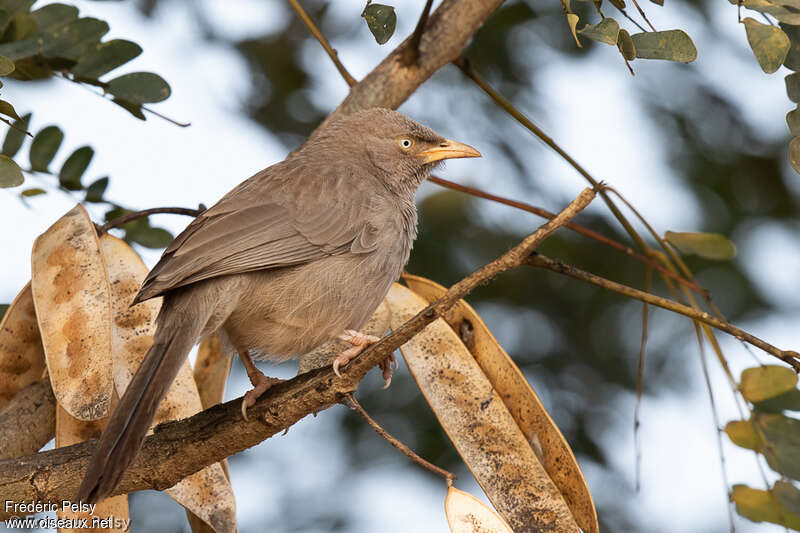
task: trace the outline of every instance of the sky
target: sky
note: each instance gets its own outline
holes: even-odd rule
[[[112,29],[106,38],[125,38],[141,43],[145,53],[115,73],[149,69],[167,78],[173,95],[156,109],[167,116],[193,124],[185,129],[151,117],[144,123],[91,92],[62,80],[56,92],[50,84],[6,84],[1,91],[20,113],[35,108],[30,130],[37,131],[50,123],[62,126],[67,136],[55,162],[56,169],[74,148],[91,143],[96,152],[88,177],[112,176],[106,196],[133,207],[210,205],[241,180],[286,156],[286,147],[241,113],[241,102],[247,95],[249,75],[239,54],[221,44],[204,42],[183,2],[167,2],[159,16],[146,20],[130,3],[75,1],[82,13],[108,20]],[[551,62],[535,73],[548,102],[539,109],[523,109],[593,174],[612,183],[640,208],[658,230],[696,231],[700,206],[683,193],[658,144],[650,141],[651,122],[633,102],[634,83],[646,83],[658,68],[676,68],[661,62],[635,61],[636,77],[631,77],[613,49],[598,49],[590,58]],[[300,493],[327,486],[356,522],[355,532],[447,532],[443,509],[444,485],[421,472],[399,455],[371,469],[359,471],[344,489],[331,482],[340,478],[344,467],[336,461],[344,447],[334,429],[343,408],[335,408],[295,425],[287,436],[272,438],[246,453],[259,461],[258,472],[233,459],[231,466],[241,531],[255,531],[264,517],[281,515],[279,482]],[[669,531],[726,529],[727,517],[716,433],[698,365],[691,374],[688,394],[648,398],[642,407],[643,489],[632,501],[615,503],[631,507],[641,524],[670,525]],[[782,119],[789,107],[780,75],[764,76],[747,48],[743,28],[736,23],[735,9],[721,1],[714,22],[739,45],[734,51],[703,40],[703,22],[686,5],[668,2],[667,7],[648,6],[648,15],[659,29],[682,27],[695,39],[700,55],[693,67],[719,73],[708,77],[741,105],[741,110],[768,138],[789,138]],[[800,242],[790,229],[763,225],[738,242],[739,256],[765,297],[783,309],[780,317],[754,318],[740,326],[778,346],[798,349]],[[34,239],[75,203],[57,191],[32,199],[28,208],[10,191],[0,191],[0,210],[7,231],[0,232],[0,247],[4,252],[4,275],[0,285],[0,302],[9,302],[30,277],[30,249]],[[292,14],[283,3],[258,0],[203,1],[199,4],[226,36],[256,35]],[[521,191],[501,179],[505,156],[491,145],[481,146],[481,126],[460,119],[458,140],[474,145],[485,154],[482,160],[450,162],[441,176],[513,196]],[[384,48],[376,46],[364,27],[357,37],[334,43],[344,64],[357,79],[363,76],[411,31],[423,2],[397,2],[399,24],[395,35]],[[530,155],[536,159],[545,207],[557,211],[585,186],[571,168],[534,140]],[[302,60],[314,67],[312,99],[323,109],[334,109],[348,89],[320,48],[310,41]],[[400,110],[422,120],[427,106],[480,104],[486,96],[464,84],[436,92],[422,88]],[[596,428],[613,463],[633,483],[634,459],[633,430],[608,432]],[[729,481],[754,483],[759,477],[752,454],[733,446],[723,437]],[[732,396],[717,367],[710,365],[722,425],[737,415]],[[601,470],[589,464],[584,470],[595,499],[612,502],[618,492]],[[539,220],[490,205],[482,214],[494,222],[532,228]],[[729,338],[721,337],[735,375],[753,362],[745,350]],[[348,24],[360,25],[361,2],[334,2],[332,14]],[[249,386],[237,364],[225,395],[228,400],[242,395]],[[155,216],[152,222],[178,232],[189,221],[182,216]],[[634,400],[631,396],[619,411],[619,427],[632,428]],[[736,517],[737,532],[773,532],[783,528],[753,524]],[[509,118],[494,126],[500,131],[528,135]],[[138,248],[149,266],[157,260],[160,252]],[[482,497],[475,483],[464,479],[456,486]],[[519,35],[520,42],[534,46],[538,37],[531,33]],[[686,350],[697,351],[687,322]],[[366,387],[379,387],[376,376],[369,376]],[[26,186],[41,186],[45,179],[30,179]],[[496,325],[501,344],[508,334]],[[667,312],[653,311],[654,324]],[[741,88],[758,97],[741,98]],[[775,249],[781,250],[781,262],[773,261]],[[98,221],[103,211],[89,208]],[[425,185],[421,196],[437,190]],[[539,205],[541,198],[521,198]]]

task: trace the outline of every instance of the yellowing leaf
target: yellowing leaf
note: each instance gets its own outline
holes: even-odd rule
[[[449,325],[439,318],[400,348],[414,378],[448,436],[497,510],[516,531],[577,532],[578,527],[563,497],[541,464],[532,446],[473,357]],[[391,313],[391,328],[397,328],[427,306],[425,300],[400,284],[394,284],[386,297]]]
[[[739,389],[746,400],[754,403],[763,401],[774,397],[794,389],[798,381],[798,376],[791,368],[775,365],[767,365],[765,366],[755,367],[746,369],[742,372]]]
[[[789,157],[790,163],[793,169],[800,175],[800,137],[793,137],[789,144]]]
[[[755,522],[772,522],[796,530],[800,529],[800,517],[788,511],[779,502],[770,492],[751,488],[744,485],[734,485],[731,497],[739,514]]]
[[[155,331],[155,319],[161,304],[161,298],[148,300],[130,308],[131,303],[147,273],[147,269],[137,254],[122,240],[107,234],[101,240],[103,255],[108,266],[109,277],[113,291],[114,356],[114,379],[119,395],[123,394],[152,343],[152,337]],[[170,496],[219,532],[232,532],[236,531],[235,506],[233,492],[220,464],[215,463],[184,479],[166,491]],[[153,426],[165,421],[185,418],[200,411],[202,406],[190,365],[187,359],[160,405],[154,420]]]
[[[537,395],[508,354],[504,351],[482,319],[466,301],[461,300],[443,317],[454,332],[468,333],[466,346],[508,409],[515,421],[537,453],[546,471],[564,497],[576,521],[585,533],[596,533],[598,529],[597,516],[590,492],[579,466],[567,442],[545,409]],[[441,297],[447,291],[444,287],[426,278],[405,274],[403,279],[410,289],[430,303]]]
[[[59,404],[72,416],[81,420],[93,420],[108,417],[113,392],[111,334],[111,304],[108,278],[94,226],[84,208],[78,204],[35,240],[32,253],[32,288],[37,317],[54,394]]]
[[[765,73],[770,74],[776,71],[783,63],[790,48],[791,43],[789,37],[778,27],[761,23],[749,17],[742,20],[745,26],[748,42],[760,66]]]
[[[10,399],[19,391],[30,384],[42,378],[45,368],[44,352],[37,322],[30,283],[22,289],[8,309],[0,322],[0,408],[7,404]]]
[[[668,60],[687,63],[694,61],[697,57],[697,50],[691,38],[683,30],[670,30],[658,32],[646,32],[630,35],[637,51],[637,58]]]
[[[452,533],[514,533],[508,524],[489,507],[472,495],[450,486],[445,501],[445,510],[449,526]]]
[[[725,432],[734,444],[747,449],[758,450],[762,447],[762,443],[761,439],[750,421],[730,421],[725,428]]]
[[[628,61],[630,61],[636,58],[636,49],[630,34],[626,30],[622,29],[619,31],[617,45],[623,57]]]
[[[736,246],[724,236],[720,234],[712,233],[690,232],[677,232],[667,231],[665,235],[665,239],[682,253],[687,254],[694,254],[707,259],[718,260],[729,260],[736,256]]]
[[[611,45],[616,45],[620,28],[618,22],[612,18],[606,16],[602,21],[595,25],[587,25],[582,29],[578,31],[582,36],[587,37],[596,41]]]
[[[578,47],[582,47],[582,46],[576,32],[576,28],[579,18],[577,14],[571,13],[566,13],[566,18],[571,32],[573,36]]]

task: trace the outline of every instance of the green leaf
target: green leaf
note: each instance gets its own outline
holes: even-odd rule
[[[2,114],[18,120],[20,119],[12,104],[4,100],[0,100],[0,114]]]
[[[63,165],[59,174],[60,185],[69,190],[80,190],[82,187],[81,182],[81,178],[91,161],[95,152],[90,146],[83,146],[72,153],[67,159]]]
[[[33,36],[37,33],[37,25],[30,13],[24,12],[19,12],[14,15],[9,26],[4,35],[4,40],[17,41]]]
[[[151,227],[148,225],[140,224],[126,232],[126,239],[140,244],[146,247],[155,249],[164,248],[170,244],[174,239],[171,233],[164,229]]]
[[[627,61],[633,61],[636,57],[636,49],[630,34],[625,29],[621,29],[619,32],[617,44],[619,50],[622,55]]]
[[[798,381],[798,376],[793,370],[787,367],[775,365],[767,365],[758,367],[748,368],[743,371],[741,375],[739,389],[745,399],[751,402],[760,402],[774,397],[794,389]]]
[[[800,136],[794,136],[789,143],[789,157],[790,163],[793,169],[800,175]]]
[[[782,506],[793,514],[800,516],[800,491],[792,483],[784,481],[777,481],[773,487],[772,492]]]
[[[147,120],[142,110],[141,104],[136,104],[123,100],[118,99],[114,98],[112,102],[127,110],[130,113],[137,118],[141,120]]]
[[[47,172],[47,167],[55,155],[63,140],[64,134],[57,126],[48,126],[37,133],[32,142],[29,155],[32,169],[38,171]]]
[[[2,148],[2,153],[10,157],[16,155],[24,140],[31,116],[31,113],[26,113],[21,119],[14,122],[13,127],[9,127],[8,131],[4,140]]]
[[[682,254],[695,254],[706,259],[717,260],[728,260],[732,258],[736,255],[736,247],[724,235],[713,233],[689,232],[677,232],[667,231],[665,235],[665,239],[679,250]],[[639,49],[637,44],[637,58]]]
[[[770,492],[751,488],[744,485],[734,485],[731,499],[736,505],[737,512],[742,516],[756,522],[769,522],[779,524],[792,529],[800,529],[800,517],[791,513],[781,505],[777,498]]]
[[[571,32],[575,40],[578,47],[582,47],[576,32],[576,27],[579,20],[579,15],[572,13],[566,13],[567,22]]]
[[[36,23],[39,33],[51,33],[59,27],[64,26],[77,19],[79,11],[77,7],[59,3],[53,3],[42,7],[32,12],[31,15]]]
[[[48,37],[42,45],[41,54],[46,57],[58,57],[77,61],[89,47],[98,42],[109,30],[108,24],[104,21],[95,18],[85,17],[76,20],[58,29],[51,34],[44,34]]]
[[[609,0],[611,4],[615,6],[617,9],[621,10],[625,9],[626,5],[625,0]]]
[[[12,159],[5,155],[0,154],[0,188],[5,188],[19,186],[24,182],[24,177],[20,168]]]
[[[377,43],[381,45],[386,43],[392,36],[396,28],[397,19],[394,7],[381,4],[371,4],[366,6],[361,16],[364,18]]]
[[[786,410],[791,411],[800,411],[800,390],[795,389],[786,392],[763,401],[754,403],[755,410],[766,413],[780,413]]]
[[[142,49],[138,44],[126,40],[116,39],[102,43],[98,43],[90,47],[87,51],[70,70],[74,75],[89,78],[97,78],[135,58],[142,53]]]
[[[587,25],[582,29],[577,31],[581,35],[596,41],[611,45],[616,45],[620,28],[618,22],[612,18],[608,17],[597,24],[592,26]]]
[[[103,201],[103,196],[109,182],[109,177],[103,177],[90,184],[86,189],[85,201],[97,203]]]
[[[21,191],[21,196],[26,197],[31,197],[46,194],[46,190],[39,188],[32,188]]]
[[[124,100],[133,104],[152,103],[163,101],[170,96],[170,88],[166,81],[156,74],[147,72],[136,72],[117,77],[107,83],[106,91],[118,99]]]
[[[761,451],[770,467],[778,473],[796,480],[800,479],[800,435],[800,421],[780,414],[759,414],[753,416],[764,441],[764,446]]]
[[[0,56],[0,76],[5,76],[9,74],[15,70],[15,66],[12,60],[4,56]]]
[[[0,304],[0,319],[1,321],[5,314],[7,312],[10,306],[9,304]]]
[[[789,50],[791,44],[789,38],[780,28],[758,22],[752,18],[748,17],[743,20],[745,26],[747,38],[750,46],[760,66],[765,73],[770,74],[774,72],[781,66],[785,59]]]
[[[630,36],[636,49],[637,58],[667,60],[687,63],[694,61],[697,57],[697,49],[688,34],[681,30],[670,30],[666,31],[637,33]]]
[[[763,444],[758,434],[750,421],[730,421],[725,428],[725,432],[733,443],[743,448],[754,450],[759,450]]]
[[[44,44],[47,39],[45,34],[37,34],[37,35],[18,41],[0,44],[0,55],[15,61],[34,56],[40,53]]]

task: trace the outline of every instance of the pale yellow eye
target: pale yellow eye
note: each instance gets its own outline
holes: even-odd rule
[[[402,138],[399,142],[401,148],[405,150],[406,150],[410,149],[413,144],[413,140],[406,138]]]

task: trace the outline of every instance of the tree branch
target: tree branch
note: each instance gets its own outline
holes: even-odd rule
[[[417,47],[419,54],[415,63],[408,65],[404,62],[408,49],[415,46],[414,33],[394,50],[360,82],[352,88],[345,100],[327,117],[323,124],[340,114],[351,114],[357,111],[373,107],[385,107],[396,109],[425,81],[443,66],[459,57],[468,40],[504,0],[444,0],[436,10],[427,19]]]
[[[253,446],[287,428],[306,416],[344,401],[346,394],[352,392],[369,370],[445,312],[474,288],[487,282],[500,273],[522,265],[536,247],[546,238],[588,205],[596,194],[592,189],[585,189],[576,199],[552,220],[541,226],[519,244],[495,260],[477,270],[450,288],[443,296],[395,331],[370,347],[342,370],[342,378],[337,378],[330,367],[320,368],[275,385],[264,394],[249,411],[249,422],[242,419],[239,399],[215,406],[189,418],[159,425],[145,443],[134,462],[124,475],[113,495],[148,489],[162,490],[208,465]],[[51,502],[73,499],[97,442],[93,440],[17,459],[0,461],[0,494],[12,502],[32,501]],[[0,520],[25,514],[25,510],[3,507],[0,511]]]
[[[527,259],[526,264],[533,266],[543,268],[587,282],[613,292],[684,315],[694,320],[730,334],[740,340],[757,347],[781,360],[792,367],[795,371],[800,373],[800,354],[794,351],[780,349],[729,323],[718,319],[705,312],[686,305],[620,284],[571,266],[563,262],[551,259],[541,255],[536,255]]]

